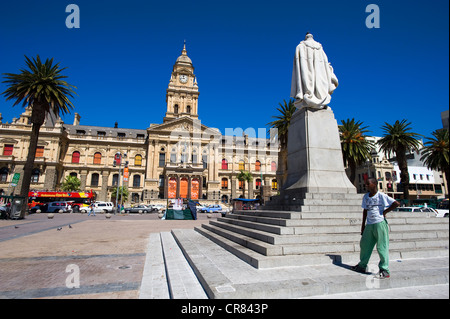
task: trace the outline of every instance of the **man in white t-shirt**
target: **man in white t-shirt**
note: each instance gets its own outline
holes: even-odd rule
[[[377,250],[380,258],[379,267],[379,272],[377,276],[382,279],[390,277],[389,266],[389,231],[387,222],[385,218],[386,214],[400,205],[396,200],[377,190],[377,180],[374,178],[369,178],[366,182],[366,187],[369,192],[365,194],[362,201],[363,217],[361,229],[360,254],[360,261],[357,265],[352,267],[352,270],[364,273],[366,272],[366,268],[375,245],[377,246]]]

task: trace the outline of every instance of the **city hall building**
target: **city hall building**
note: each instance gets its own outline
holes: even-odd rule
[[[81,125],[81,116],[76,112],[72,126],[59,119],[48,115],[45,124],[41,127],[32,176],[30,190],[57,190],[68,175],[76,176],[81,182],[81,191],[93,190],[97,195],[97,200],[110,201],[112,188],[123,183],[129,190],[128,203],[155,203],[158,199],[177,198],[220,201],[227,203],[236,197],[255,198],[261,197],[263,188],[266,196],[276,195],[278,186],[276,174],[279,146],[265,137],[250,137],[237,130],[230,135],[222,135],[218,129],[205,126],[199,119],[198,107],[199,91],[192,62],[184,47],[173,67],[166,95],[166,112],[161,124],[151,124],[147,129],[133,129],[119,128],[117,124],[113,127],[106,127]],[[15,191],[10,183],[14,173],[22,173],[29,146],[31,108],[26,108],[24,112],[10,123],[3,123],[0,113],[0,189],[3,193],[20,192],[21,179]],[[249,183],[237,180],[240,170],[252,173],[253,181]]]

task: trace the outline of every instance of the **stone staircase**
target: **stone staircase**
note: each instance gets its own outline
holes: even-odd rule
[[[277,198],[269,205],[260,210],[247,210],[237,211],[197,228],[195,230],[257,269],[332,263],[357,263],[359,259],[359,245],[362,217],[361,194],[310,194],[306,193],[296,198],[291,196],[286,199]],[[390,229],[390,259],[400,259],[448,256],[449,236],[449,218],[436,218],[425,213],[411,213],[391,212],[387,217]],[[377,261],[378,255],[375,251],[370,262]]]

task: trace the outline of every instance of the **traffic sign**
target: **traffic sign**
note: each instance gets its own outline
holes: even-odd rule
[[[16,187],[19,181],[20,177],[20,173],[15,173],[11,182],[11,186],[14,187]]]

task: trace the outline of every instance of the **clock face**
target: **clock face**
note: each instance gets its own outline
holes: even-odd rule
[[[185,83],[188,81],[188,77],[185,75],[180,75],[179,80],[180,78],[180,82]]]

